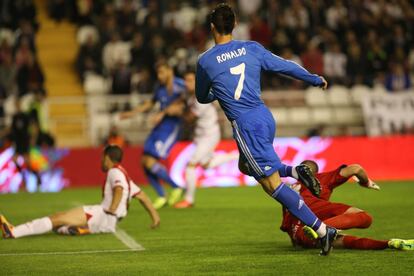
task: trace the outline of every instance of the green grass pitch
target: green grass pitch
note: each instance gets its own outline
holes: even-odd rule
[[[11,253],[58,252],[70,252],[127,249],[113,234],[92,235],[77,237],[50,234],[13,240],[0,240],[0,275],[12,275],[16,274],[35,275],[124,274],[122,275],[187,274],[243,274],[260,275],[315,274],[322,275],[343,274],[414,275],[414,251],[405,252],[388,250],[380,251],[357,251],[335,249],[329,257],[318,256],[318,250],[300,250],[292,248],[287,235],[279,231],[281,209],[279,204],[264,194],[260,187],[241,187],[237,188],[212,188],[198,190],[196,207],[188,210],[176,210],[168,207],[161,210],[161,227],[156,230],[149,230],[150,220],[137,201],[132,204],[127,218],[118,225],[144,247],[146,251],[60,255],[4,255]],[[392,183],[380,183],[382,190],[378,192],[361,188],[355,184],[349,183],[337,189],[333,197],[334,201],[347,203],[368,211],[375,219],[370,229],[348,231],[348,233],[382,239],[395,238],[414,238],[414,182],[394,182]],[[11,222],[16,224],[81,204],[97,204],[100,200],[100,188],[94,189],[71,189],[55,194],[24,194],[0,195],[0,212],[7,216]],[[153,192],[147,188],[145,190],[153,197]]]

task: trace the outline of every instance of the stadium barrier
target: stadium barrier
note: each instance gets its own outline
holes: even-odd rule
[[[345,137],[333,138],[315,137],[307,139],[297,138],[275,138],[275,148],[282,160],[288,164],[297,164],[303,160],[308,159],[314,160],[319,164],[321,171],[334,169],[342,164],[360,163],[367,170],[371,178],[377,180],[409,180],[414,179],[414,170],[412,166],[414,162],[414,136],[392,136],[388,137]],[[102,185],[105,176],[100,169],[101,148],[80,148],[76,149],[60,149],[53,152],[43,152],[42,156],[39,151],[33,152],[33,162],[42,173],[42,191],[58,191],[64,187],[74,187],[97,186]],[[205,170],[198,168],[197,173],[199,187],[256,185],[254,179],[241,174],[237,167],[237,159],[216,168]],[[174,146],[170,156],[165,163],[169,168],[173,178],[179,185],[184,186],[184,173],[185,167],[195,147],[191,142],[180,142]],[[11,160],[13,154],[11,148],[0,152],[0,193],[13,192],[18,191],[22,180]],[[143,152],[142,146],[125,148],[123,165],[137,184],[147,183],[139,162]],[[233,140],[225,140],[220,143],[216,150],[216,154],[222,154],[226,152],[237,152],[237,147]],[[30,192],[36,190],[32,179],[29,189]]]
[[[384,94],[386,93],[372,93],[365,96],[362,102],[363,111],[366,129],[369,136],[376,136],[387,135],[393,133],[402,133],[406,130],[414,128],[414,93]]]

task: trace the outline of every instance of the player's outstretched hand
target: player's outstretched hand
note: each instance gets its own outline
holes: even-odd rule
[[[160,218],[156,218],[158,219],[155,219],[152,223],[150,227],[151,229],[155,229],[159,227],[160,225]]]
[[[326,90],[328,87],[328,83],[324,77],[320,76],[321,80],[322,78],[322,83],[319,87],[323,89],[324,90]]]
[[[375,182],[368,178],[368,182],[364,184],[360,183],[358,178],[355,176],[352,178],[361,186],[366,188],[375,190],[379,191],[380,190],[380,186],[375,183]]]
[[[378,191],[380,190],[380,186],[378,185],[370,179],[369,179],[366,187],[370,189],[378,190]]]

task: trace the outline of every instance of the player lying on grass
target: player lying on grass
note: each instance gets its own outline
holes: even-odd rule
[[[239,156],[238,154],[231,153],[216,155],[214,157],[214,151],[220,140],[220,126],[219,126],[217,110],[213,104],[202,104],[198,103],[195,97],[195,73],[190,71],[185,74],[184,78],[187,91],[189,95],[187,102],[189,110],[183,116],[186,121],[190,123],[195,122],[194,135],[193,141],[196,147],[187,165],[185,173],[186,179],[186,186],[185,199],[174,205],[174,207],[180,209],[192,207],[194,204],[197,178],[196,171],[198,165],[202,166],[205,169],[214,168],[232,160],[237,160]]]
[[[340,203],[333,203],[329,201],[333,190],[339,186],[345,183],[351,178],[355,178],[360,186],[376,190],[380,189],[378,185],[368,178],[366,171],[359,165],[355,164],[347,166],[343,165],[334,170],[323,173],[318,173],[318,165],[313,161],[307,160],[301,163],[308,165],[320,182],[321,193],[319,199],[315,196],[306,188],[299,183],[293,184],[292,188],[301,194],[305,202],[318,217],[326,224],[341,230],[356,228],[368,228],[372,222],[372,218],[367,212],[355,207]],[[399,239],[381,240],[376,240],[368,238],[364,238],[343,234],[339,234],[333,245],[334,247],[352,249],[384,249],[389,248],[407,250],[414,250],[414,240],[403,240]],[[317,241],[313,231],[301,223],[298,219],[293,216],[284,208],[281,230],[288,233],[294,246],[300,246],[306,248],[315,248],[317,245]]]
[[[211,23],[210,25],[216,45],[203,53],[198,59],[196,77],[196,98],[201,103],[206,104],[217,100],[233,128],[233,136],[237,143],[240,154],[239,163],[239,168],[242,173],[252,176],[259,182],[266,193],[284,206],[293,214],[303,222],[313,228],[321,239],[321,255],[328,255],[332,247],[332,243],[337,234],[336,229],[326,226],[303,202],[300,196],[283,183],[280,177],[287,176],[297,178],[308,187],[318,193],[319,185],[307,165],[299,165],[294,167],[283,164],[274,149],[273,145],[276,129],[275,121],[272,114],[261,98],[261,72],[266,71],[286,75],[306,82],[310,85],[316,86],[326,89],[328,84],[323,77],[309,73],[306,69],[293,62],[281,58],[273,54],[258,43],[253,41],[241,41],[233,40],[232,33],[236,23],[234,11],[229,5],[222,3],[213,10],[210,16]]]
[[[146,194],[137,186],[132,181],[125,170],[120,164],[122,160],[123,151],[118,146],[110,145],[104,149],[102,157],[102,170],[107,173],[106,180],[103,189],[103,199],[100,205],[95,205],[78,207],[65,212],[57,213],[53,215],[33,220],[29,222],[16,226],[11,225],[4,216],[0,216],[0,221],[2,232],[4,238],[18,238],[26,236],[43,234],[53,230],[63,234],[111,233],[116,231],[116,223],[127,215],[129,202],[132,197],[138,199],[150,216],[152,220],[151,228],[156,228],[160,223],[160,218]]]

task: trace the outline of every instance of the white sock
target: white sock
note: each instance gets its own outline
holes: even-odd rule
[[[230,153],[226,154],[222,154],[214,156],[209,163],[208,162],[207,168],[213,168],[228,162],[233,160],[237,160],[239,157],[239,153]]]
[[[13,230],[13,236],[16,238],[32,235],[37,235],[41,234],[46,233],[52,230],[52,223],[49,217],[42,217],[44,218],[36,219],[34,220],[14,227]]]
[[[298,172],[297,174],[296,166],[292,167],[292,177],[296,179],[299,179]]]
[[[189,203],[194,203],[194,200],[196,188],[196,183],[197,179],[196,174],[196,167],[190,166],[188,167],[187,167],[185,172],[186,176],[187,188],[185,198]]]
[[[320,226],[316,231],[319,237],[321,238],[325,236],[326,234],[326,225],[322,222]]]

